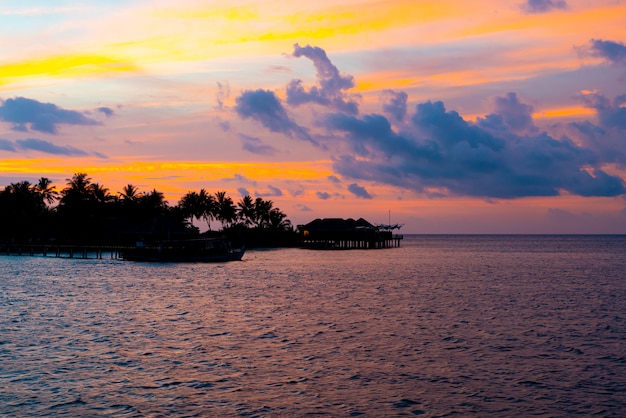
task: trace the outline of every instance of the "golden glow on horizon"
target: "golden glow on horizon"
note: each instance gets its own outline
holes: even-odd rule
[[[137,67],[133,64],[129,62],[108,57],[103,55],[89,54],[67,54],[34,59],[10,64],[0,65],[0,86],[11,83],[17,80],[28,77],[45,77],[56,76],[67,77],[91,75],[121,72],[137,71]]]
[[[148,178],[173,179],[172,182],[205,180],[214,181],[233,178],[237,175],[256,181],[264,181],[285,178],[297,180],[307,180],[324,178],[332,174],[330,160],[316,161],[254,162],[201,162],[169,161],[107,161],[92,159],[78,159],[69,161],[65,159],[29,159],[19,160],[5,160],[0,162],[0,171],[4,173],[27,174],[39,173],[43,176],[60,175],[70,176],[78,172],[85,172],[97,182],[126,184],[131,181],[125,177],[141,178],[144,184]]]

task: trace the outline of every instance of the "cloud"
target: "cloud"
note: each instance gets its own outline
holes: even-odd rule
[[[332,182],[332,183],[339,184],[341,183],[341,181],[337,176],[333,175],[329,175],[328,177],[327,175],[328,180]]]
[[[252,91],[250,90],[243,92],[240,96],[236,98],[236,105],[235,109],[239,116],[245,119],[250,118],[260,123],[272,132],[282,133],[288,136],[315,142],[304,128],[295,123],[289,116],[274,92],[267,90],[260,89]]]
[[[297,209],[303,212],[309,212],[313,210],[309,207],[303,204],[298,203],[294,205]]]
[[[555,9],[561,9],[563,10],[569,8],[565,0],[528,0],[520,6],[525,12],[533,14],[534,13],[545,13]]]
[[[63,109],[51,103],[42,103],[35,100],[22,97],[8,99],[0,102],[0,121],[8,122],[13,124],[12,130],[26,132],[30,130],[45,133],[54,134],[58,133],[57,125],[61,124],[76,125],[100,125],[101,123],[86,116],[82,113],[75,111]]]
[[[274,196],[279,197],[277,196],[282,196],[283,194],[282,190],[278,188],[271,185],[268,185],[269,193],[266,193],[266,196]]]
[[[240,187],[238,188],[237,189],[238,193],[243,197],[246,196],[250,196],[250,192],[245,188],[244,187]]]
[[[502,116],[502,121],[512,130],[516,132],[537,132],[537,129],[534,124],[532,116],[533,110],[532,106],[521,103],[517,97],[516,93],[509,92],[505,97],[495,97],[495,113]]]
[[[315,109],[309,113],[316,131],[316,144],[325,151],[330,151],[334,174],[352,182],[349,191],[357,197],[373,198],[358,182],[369,181],[413,191],[430,197],[463,196],[479,197],[487,200],[560,195],[564,193],[581,196],[617,196],[626,194],[626,186],[623,178],[605,171],[606,163],[617,162],[626,165],[626,143],[624,139],[626,94],[611,100],[598,94],[582,97],[586,105],[598,111],[599,126],[588,122],[549,128],[551,132],[539,130],[533,119],[533,107],[521,100],[514,91],[493,99],[493,112],[473,121],[465,120],[457,111],[447,110],[442,101],[428,101],[416,104],[411,115],[407,110],[408,96],[403,92],[387,90],[381,94],[381,113],[362,114],[346,112],[337,107],[328,106],[326,114]],[[286,132],[292,136],[302,128],[287,113],[274,93],[265,90],[247,91],[238,99],[237,110],[240,116],[254,118],[273,132]],[[319,80],[334,80],[332,91],[338,94],[353,82],[352,77],[342,76],[320,48],[309,47],[301,48],[296,44],[296,56],[308,56],[316,65]],[[319,103],[329,98],[321,81],[317,87],[305,90],[301,83],[292,81],[290,91],[298,93],[292,97]],[[316,197],[323,199],[329,196],[320,191]],[[331,182],[339,183],[339,177],[328,177]],[[557,1],[543,5],[560,6]]]
[[[242,141],[242,148],[245,150],[255,154],[269,156],[277,154],[277,149],[269,145],[264,144],[260,139],[246,135],[240,133],[240,137]]]
[[[307,91],[302,85],[302,81],[297,79],[292,80],[287,86],[286,90],[287,98],[287,103],[292,106],[298,106],[303,104],[310,103],[331,107],[342,112],[354,115],[358,114],[358,104],[343,91],[348,90],[355,86],[353,77],[349,75],[342,75],[334,64],[330,60],[324,50],[318,47],[307,46],[303,47],[296,43],[294,47],[293,57],[306,57],[312,61],[316,69],[316,74],[318,85],[310,87]]]
[[[592,39],[590,42],[590,51],[593,56],[602,58],[614,64],[626,64],[626,45],[620,42],[609,41],[598,39]]]
[[[13,142],[5,139],[0,139],[0,150],[6,151],[15,152],[16,150],[15,146]]]
[[[111,117],[115,114],[113,110],[114,109],[112,109],[108,107],[100,107],[96,110],[104,114],[107,118]]]
[[[407,93],[403,92],[397,92],[393,90],[384,90],[382,95],[383,105],[383,111],[394,119],[398,121],[402,121],[405,117],[407,112],[407,101],[408,97]]]
[[[320,199],[323,200],[327,200],[332,196],[328,193],[326,192],[318,192],[320,191],[316,192],[316,196]]]
[[[218,126],[222,129],[223,132],[229,132],[231,129],[231,125],[229,121],[221,120],[218,122]]]
[[[278,188],[271,185],[268,185],[268,190],[267,190],[263,192],[256,191],[254,195],[265,197],[278,197],[283,196],[283,194],[282,190]]]
[[[218,109],[224,109],[224,100],[229,98],[230,96],[230,86],[228,82],[220,83],[222,82],[217,82],[217,90],[216,97],[217,105]]]
[[[598,125],[589,121],[567,123],[565,130],[566,134],[578,140],[588,149],[596,153],[602,161],[609,163],[616,163],[626,168],[626,107],[622,106],[626,103],[626,95],[617,96],[612,100],[596,92],[579,94],[580,99],[586,107],[596,110]]]
[[[348,186],[348,191],[349,191],[357,197],[360,198],[368,199],[372,199],[372,197],[367,191],[365,188],[355,183],[353,183]]]
[[[231,182],[237,182],[241,183],[248,184],[255,186],[257,185],[257,182],[240,174],[236,173],[232,177],[226,178],[222,178],[222,181]]]
[[[622,106],[626,103],[626,95],[618,96],[612,101],[607,97],[597,93],[588,93],[580,96],[582,99],[585,106],[596,110],[601,127],[606,128],[618,128],[626,131],[626,107]]]
[[[366,115],[359,119],[335,115],[327,117],[326,124],[331,130],[344,132],[344,139],[350,143],[360,157],[345,155],[335,159],[333,166],[337,173],[353,179],[375,181],[429,194],[436,190],[442,195],[449,194],[508,199],[530,196],[556,196],[564,191],[581,196],[615,196],[625,193],[624,181],[620,177],[609,175],[601,169],[602,161],[593,151],[578,146],[568,138],[554,139],[546,133],[517,135],[506,122],[504,115],[495,113],[479,119],[474,123],[466,121],[456,112],[446,110],[442,102],[425,102],[417,105],[409,127],[402,133],[395,133],[387,119],[380,115]],[[504,103],[514,103],[509,95],[502,98]]]
[[[18,146],[23,149],[29,150],[33,150],[45,153],[57,155],[76,156],[85,156],[89,154],[82,150],[69,146],[59,146],[47,141],[31,138],[32,139],[17,140],[15,141]]]

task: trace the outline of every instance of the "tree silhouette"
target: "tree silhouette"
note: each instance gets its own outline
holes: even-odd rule
[[[246,195],[237,203],[238,217],[243,224],[247,227],[252,226],[255,222],[255,206],[253,201],[250,195]]]
[[[237,216],[237,211],[232,199],[226,195],[226,191],[218,191],[215,195],[217,206],[217,211],[216,218],[221,221],[223,225],[230,226],[236,220]]]
[[[218,191],[214,196],[203,189],[186,193],[175,206],[170,207],[163,194],[155,189],[145,193],[140,192],[136,186],[128,183],[120,193],[111,194],[108,188],[99,183],[95,183],[86,173],[78,172],[66,181],[66,185],[59,193],[49,178],[41,177],[35,185],[27,181],[12,183],[0,191],[0,240],[26,240],[58,238],[58,242],[97,243],[133,243],[138,236],[157,238],[156,234],[160,234],[160,239],[169,239],[172,232],[181,236],[198,233],[198,229],[193,226],[194,219],[206,221],[210,232],[212,220],[218,220],[222,225],[222,232],[240,238],[248,237],[257,243],[274,242],[290,235],[284,232],[294,231],[285,214],[273,206],[273,201],[245,196],[235,205],[225,191]]]

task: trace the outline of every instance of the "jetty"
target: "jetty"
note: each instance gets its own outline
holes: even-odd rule
[[[60,258],[97,259],[103,259],[107,258],[114,259],[121,259],[121,254],[129,247],[123,246],[109,246],[87,245],[53,244],[31,244],[27,243],[15,244],[0,243],[0,255],[19,256],[36,256]]]
[[[303,248],[320,249],[335,249],[339,250],[356,249],[376,249],[400,247],[400,243],[403,238],[402,234],[393,234],[393,229],[399,229],[400,226],[382,225],[374,225],[362,218],[355,220],[351,218],[347,219],[337,218],[325,218],[315,220],[305,225],[299,225],[298,230],[300,234],[300,243]]]

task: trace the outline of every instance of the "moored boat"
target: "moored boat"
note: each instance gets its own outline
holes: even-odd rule
[[[198,239],[171,241],[164,241],[147,244],[142,242],[137,242],[136,246],[122,251],[120,255],[122,259],[130,261],[173,262],[220,262],[237,261],[241,260],[245,252],[245,245],[238,247],[234,247],[231,242],[223,239],[216,239]]]

